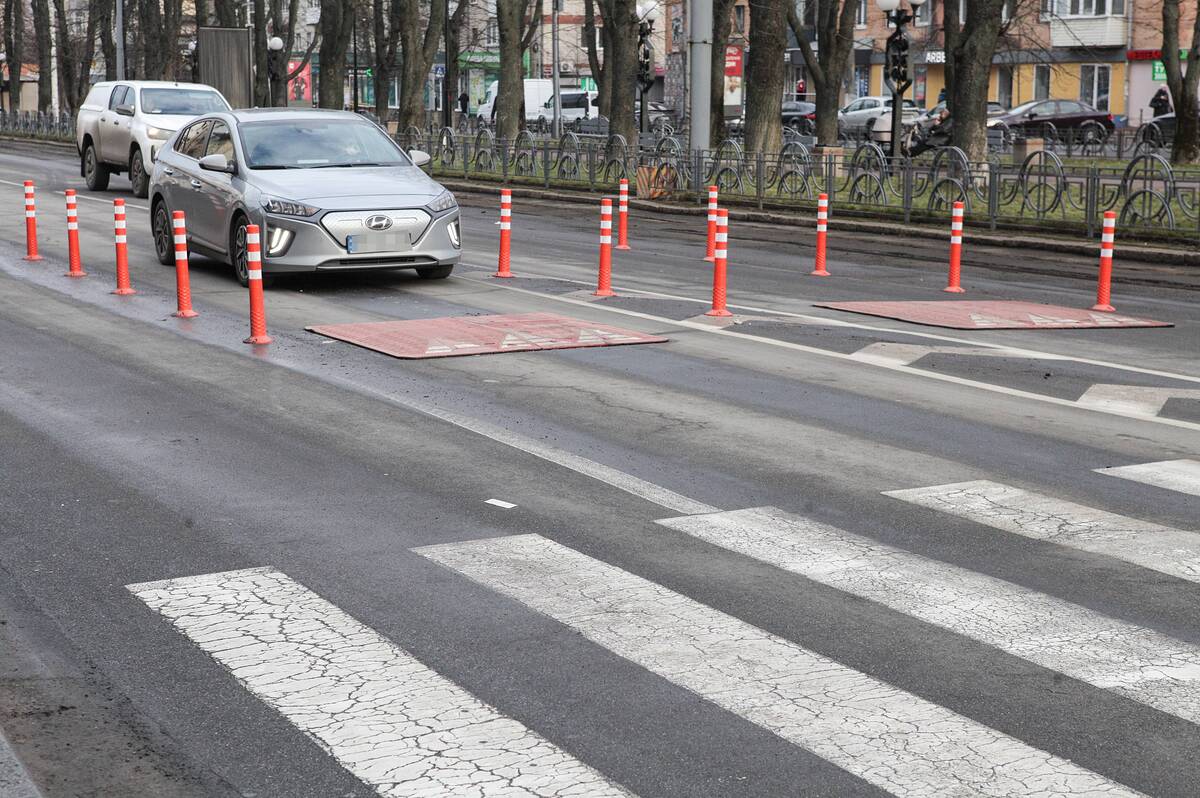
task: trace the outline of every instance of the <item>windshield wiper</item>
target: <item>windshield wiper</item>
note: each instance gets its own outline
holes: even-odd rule
[[[271,170],[294,169],[305,168],[299,166],[280,164],[267,164],[265,165],[253,165],[249,168],[256,170]]]
[[[378,162],[354,162],[350,163],[324,164],[311,167],[312,168],[340,168],[363,167],[370,167],[393,166],[399,164],[394,164]]]

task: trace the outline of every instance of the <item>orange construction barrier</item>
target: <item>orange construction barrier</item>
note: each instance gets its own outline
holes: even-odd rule
[[[119,295],[130,295],[136,293],[131,287],[127,256],[126,221],[126,212],[124,199],[118,198],[113,200],[114,212],[114,225],[117,287],[112,293]]]
[[[510,267],[511,204],[511,189],[501,189],[500,226],[500,236],[498,270],[493,276],[499,278],[513,278]]]
[[[35,201],[35,186],[33,180],[26,180],[23,185],[24,189],[24,198],[27,244],[27,254],[24,259],[28,261],[38,261],[42,259],[38,252],[38,248]]]
[[[1114,312],[1115,308],[1111,304],[1111,284],[1116,214],[1113,210],[1104,212],[1100,256],[1100,265],[1098,281],[1097,299],[1096,303],[1091,309],[1095,311],[1108,312]]]
[[[704,260],[714,262],[715,239],[717,224],[718,198],[719,187],[711,184],[708,188],[707,233],[706,254]]]
[[[182,318],[191,318],[199,315],[191,306],[190,282],[188,267],[189,260],[184,211],[174,211],[172,215],[173,240],[175,253],[177,300],[177,311],[172,315]]]
[[[69,256],[69,270],[66,276],[74,278],[81,278],[87,276],[82,267],[79,246],[77,205],[76,192],[69,189],[65,191],[66,201],[67,229]]]
[[[829,276],[826,266],[826,242],[828,211],[828,194],[822,193],[818,198],[815,266],[811,274],[817,276]]]
[[[616,296],[611,286],[612,218],[612,203],[610,199],[604,198],[601,204],[599,271],[597,289],[594,293],[595,296],[606,297]]]
[[[963,221],[964,203],[956,200],[953,204],[951,225],[949,270],[948,285],[943,291],[953,293],[963,293],[964,289],[960,286],[961,264],[961,256]]]
[[[631,249],[628,243],[627,216],[628,218],[628,198],[629,181],[623,177],[619,183],[618,218],[619,218],[618,229],[618,243],[615,249],[622,250],[627,250]]]
[[[713,281],[712,308],[704,315],[718,317],[728,317],[734,315],[726,309],[726,300],[728,221],[728,209],[719,209],[715,239]]]
[[[257,225],[250,224],[246,226],[247,270],[249,294],[251,335],[243,342],[249,344],[263,345],[272,343],[272,339],[267,333],[264,298],[262,280],[260,230]]]

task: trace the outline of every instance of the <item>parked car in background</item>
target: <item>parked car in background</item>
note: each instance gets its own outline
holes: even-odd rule
[[[146,197],[149,189],[149,177],[156,152],[173,133],[197,115],[230,109],[228,102],[215,88],[199,84],[147,81],[105,81],[94,85],[80,107],[76,122],[76,138],[81,174],[91,191],[107,190],[110,174],[127,172],[136,197]]]
[[[935,118],[947,107],[947,103],[943,100],[928,110],[920,114],[917,120],[920,123],[925,123]],[[987,101],[987,114],[989,118],[1001,115],[1007,113],[1008,109],[999,102],[991,101]]]
[[[553,81],[549,79],[536,79],[530,78],[523,81],[525,121],[537,121],[543,114],[543,106],[553,93]],[[499,81],[492,81],[487,88],[485,96],[478,104],[475,116],[480,120],[486,122],[494,121],[493,111],[498,94]]]
[[[846,137],[856,137],[865,136],[876,141],[890,141],[890,125],[892,100],[891,96],[870,96],[858,98],[839,111],[838,116],[839,135]],[[902,106],[902,120],[905,126],[915,123],[921,111],[911,100],[904,99]]]
[[[172,211],[184,211],[190,248],[230,263],[243,286],[247,283],[246,229],[250,223],[260,226],[263,274],[400,269],[414,269],[422,279],[447,278],[461,256],[459,208],[453,195],[418,168],[431,160],[427,152],[406,152],[375,123],[349,111],[280,108],[229,111],[202,116],[181,129],[160,150],[151,179],[151,224],[157,258],[164,264],[173,263]]]
[[[812,135],[815,129],[815,103],[800,101],[789,101],[782,104],[782,117],[783,125],[802,135]]]
[[[1050,99],[1029,102],[1018,106],[1003,114],[990,117],[987,123],[989,127],[1003,126],[1026,137],[1077,137],[1082,140],[1097,138],[1104,140],[1115,127],[1112,115],[1081,102],[1073,100]]]
[[[561,120],[565,123],[575,122],[587,118],[592,118],[598,116],[597,104],[598,100],[598,92],[579,89],[566,89],[560,90],[561,104]],[[539,117],[549,121],[553,119],[553,97],[551,96],[539,111]]]

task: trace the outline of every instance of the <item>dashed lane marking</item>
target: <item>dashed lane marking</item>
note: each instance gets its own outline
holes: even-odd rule
[[[1187,389],[1105,384],[1097,384],[1090,387],[1077,401],[1081,405],[1114,409],[1130,414],[1140,414],[1155,416],[1162,411],[1168,400],[1173,398],[1200,399],[1200,389]]]
[[[884,492],[887,496],[946,513],[1006,532],[1117,559],[1192,582],[1200,582],[1200,536],[1194,533],[1131,518],[991,481],[974,481]]]
[[[512,509],[517,507],[516,504],[493,498],[485,501],[484,503],[506,509]]]
[[[1027,357],[1021,351],[1003,348],[988,348],[976,346],[932,346],[891,342],[880,342],[870,344],[852,353],[851,357],[857,360],[885,365],[907,366],[930,354],[956,354],[980,357],[996,357],[1019,358]],[[1059,361],[1073,359],[1066,356],[1048,355],[1041,359]]]
[[[887,607],[1071,677],[1193,722],[1200,722],[1200,648],[1013,583],[940,562],[771,507],[659,520],[661,525]]]
[[[43,794],[36,787],[1,731],[0,732],[0,794],[7,798],[43,798]]]
[[[275,569],[259,568],[130,585],[128,589],[229,670],[253,694],[270,705],[317,742],[350,772],[388,798],[440,795],[486,796],[624,796],[628,793],[520,723],[501,714],[319,596]]]
[[[1185,459],[1164,461],[1126,466],[1095,469],[1096,473],[1122,478],[1165,489],[1193,495],[1200,496],[1200,461]]]
[[[1138,793],[1091,771],[862,673],[644,579],[533,534],[418,548],[414,551],[558,621],[593,642],[823,758],[863,780],[901,796],[983,795],[1001,796],[1093,795],[1124,796]]]

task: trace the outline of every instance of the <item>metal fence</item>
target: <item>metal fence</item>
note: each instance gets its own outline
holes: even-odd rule
[[[1200,170],[1174,168],[1160,151],[1134,147],[1134,156],[1108,163],[1103,154],[1061,154],[1051,147],[1027,153],[992,153],[987,161],[973,163],[959,148],[942,148],[913,159],[888,157],[879,145],[869,141],[839,152],[818,152],[796,138],[787,142],[779,154],[744,153],[737,141],[726,141],[718,150],[688,150],[678,137],[664,136],[651,143],[631,145],[621,136],[589,137],[570,132],[559,139],[537,138],[525,130],[513,141],[497,140],[486,128],[467,135],[447,128],[433,133],[410,128],[395,137],[405,147],[427,150],[433,157],[431,172],[440,177],[495,181],[509,184],[615,192],[622,177],[630,180],[639,195],[706,203],[708,185],[719,185],[723,202],[767,209],[812,209],[820,193],[826,193],[840,214],[890,218],[906,222],[948,219],[954,201],[965,203],[967,220],[993,228],[1016,228],[1097,234],[1105,211],[1116,211],[1120,234],[1166,240],[1200,239]]]
[[[69,141],[73,140],[75,129],[75,116],[70,114],[56,114],[28,111],[0,111],[0,134],[47,140]]]

